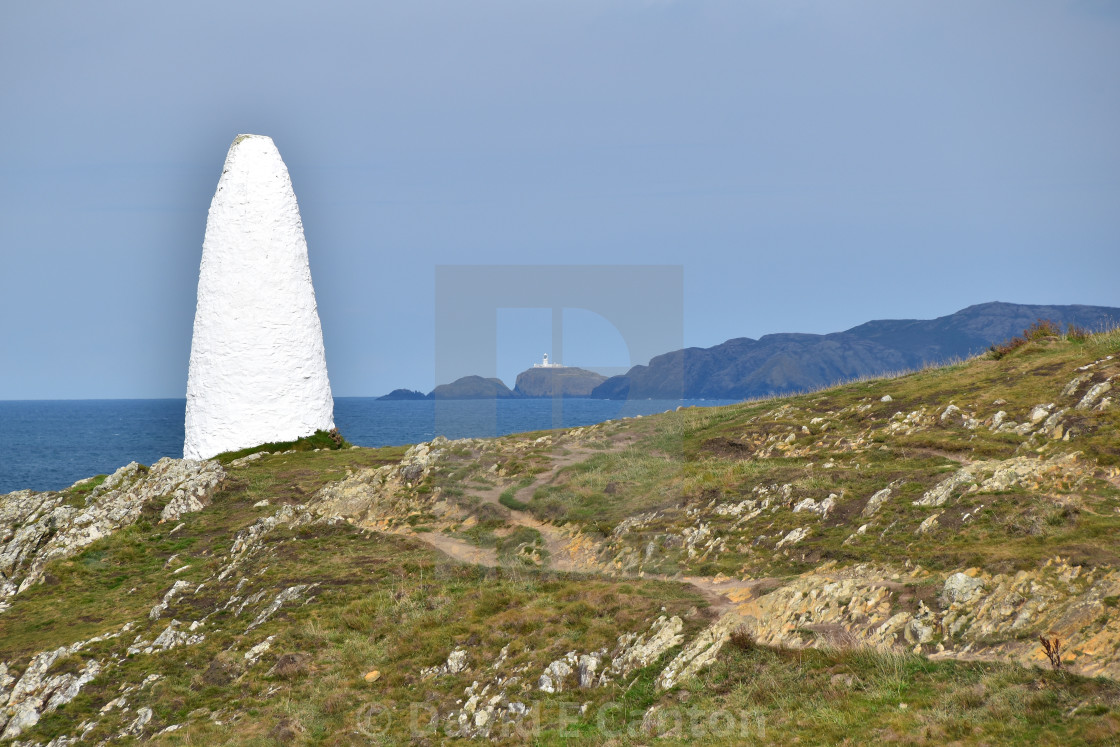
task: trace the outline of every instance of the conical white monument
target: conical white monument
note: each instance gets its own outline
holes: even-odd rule
[[[288,441],[333,428],[333,400],[327,372],[322,332],[310,272],[307,247],[295,194],[285,165],[270,137],[239,134],[230,148],[209,210],[203,247],[187,389],[184,458],[199,459],[268,442]]]

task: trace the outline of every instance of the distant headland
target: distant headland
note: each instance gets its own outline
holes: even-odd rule
[[[464,376],[450,383],[440,385],[426,395],[418,391],[406,389],[398,389],[377,399],[382,400],[459,399],[499,399],[561,397],[589,397],[594,389],[606,381],[607,377],[593,371],[549,361],[549,355],[545,354],[542,361],[519,373],[513,390],[498,378],[487,378],[475,375]]]
[[[1045,319],[1061,327],[1098,331],[1120,324],[1120,308],[1079,305],[1031,305],[994,302],[976,305],[933,320],[875,320],[845,331],[823,335],[790,333],[766,335],[759,339],[737,338],[709,348],[689,348],[666,353],[611,379],[587,370],[544,360],[519,374],[512,390],[498,379],[467,376],[437,388],[430,394],[400,389],[378,399],[476,399],[561,396],[606,399],[741,399],[813,390],[862,377],[919,368],[973,356],[1009,338],[1036,320]]]

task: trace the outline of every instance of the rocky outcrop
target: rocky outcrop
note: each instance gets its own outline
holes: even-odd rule
[[[605,671],[601,680],[605,681],[608,677],[625,677],[634,671],[649,665],[657,660],[665,652],[684,641],[683,630],[684,626],[681,618],[661,616],[654,621],[649,630],[643,634],[626,633],[619,638],[616,648],[612,653],[609,668]]]
[[[475,440],[450,441],[442,436],[430,442],[418,444],[410,448],[399,463],[360,470],[340,481],[327,485],[318,492],[309,504],[316,513],[322,516],[334,516],[372,527],[386,527],[411,515],[429,509],[436,500],[431,494],[416,492],[410,489],[420,484],[433,471],[449,446],[468,447],[474,444]]]
[[[161,509],[161,520],[171,521],[204,507],[225,476],[223,468],[216,462],[163,458],[148,469],[134,462],[121,468],[85,496],[78,489],[83,483],[58,493],[17,492],[0,498],[0,603],[41,580],[46,565],[53,560],[73,555],[94,542],[136,521],[146,506],[168,499]]]
[[[8,674],[8,664],[0,662],[0,739],[13,739],[38,722],[41,717],[72,701],[87,683],[93,680],[106,665],[102,660],[90,659],[83,661],[76,671],[51,674],[52,668],[59,662],[77,655],[90,645],[116,638],[133,627],[128,623],[119,631],[34,655],[18,679]]]
[[[1014,487],[1038,488],[1044,481],[1052,483],[1065,481],[1077,484],[1088,476],[1088,471],[1078,468],[1076,454],[1067,454],[1048,460],[1026,457],[1019,457],[1003,460],[977,461],[965,466],[924,494],[920,499],[913,501],[913,505],[938,507],[943,505],[954,495],[961,492],[993,492],[1004,491]]]
[[[479,376],[471,375],[462,377],[451,383],[439,385],[429,394],[429,398],[436,399],[481,399],[512,398],[520,396],[512,391],[498,378],[484,378]]]
[[[741,624],[740,615],[732,613],[724,615],[715,623],[704,630],[691,641],[670,661],[657,678],[657,688],[663,690],[671,688],[678,683],[695,676],[703,669],[714,663],[720,651],[735,628]]]
[[[445,675],[453,675],[467,670],[469,660],[467,652],[462,648],[451,651],[445,663],[438,665],[422,669],[420,673],[421,678],[424,679]]]
[[[286,606],[311,603],[317,583],[298,584],[284,588],[257,587],[243,575],[235,582],[229,577],[253,560],[261,560],[264,539],[277,529],[299,527],[314,520],[305,507],[286,505],[237,534],[220,569],[198,585],[177,579],[145,617],[128,623],[116,631],[32,655],[23,663],[0,661],[0,739],[15,739],[46,715],[70,702],[94,679],[119,675],[120,663],[130,658],[151,659],[149,666],[157,667],[164,652],[205,642],[210,635],[230,633],[213,627],[212,616],[224,612],[223,620],[238,622],[235,635],[245,638],[244,653],[230,659],[245,662],[237,666],[251,667],[270,649],[274,635],[253,642],[246,635],[276,616]],[[218,465],[214,463],[200,463],[187,460],[165,460],[168,464],[158,463],[147,473],[132,464],[105,481],[106,490],[90,502],[124,500],[110,497],[120,491],[147,495],[149,490],[164,494],[182,489],[182,495],[199,495],[191,485],[173,478],[184,470],[204,481]],[[102,706],[96,717],[79,725],[77,734],[51,742],[60,745],[72,743],[97,726],[99,720],[127,710],[131,701],[163,675],[149,674],[141,683],[121,683],[120,695]],[[154,714],[150,706],[138,704],[117,738],[147,734]],[[196,609],[195,598],[204,593],[209,598],[203,604],[210,612],[199,619],[165,619],[165,612],[173,609],[177,614]],[[175,730],[179,725],[164,726],[160,733]],[[122,636],[127,633],[136,633],[130,642]],[[101,651],[95,659],[88,650]]]
[[[736,607],[745,625],[760,643],[785,646],[864,645],[887,650],[912,650],[934,658],[1011,660],[1030,665],[1046,661],[1037,643],[1038,634],[1058,635],[1063,642],[1065,663],[1074,672],[1120,678],[1120,657],[1116,657],[1115,642],[1120,636],[1120,623],[1110,612],[1109,604],[1120,594],[1120,573],[1110,569],[1085,570],[1056,557],[1039,570],[1005,574],[989,574],[974,568],[941,576],[920,571],[906,572],[864,565],[832,571],[825,565],[774,590],[747,599]]]
[[[423,392],[401,388],[398,388],[386,395],[381,396],[376,399],[384,401],[419,400],[424,400],[429,398]]]
[[[514,389],[517,394],[527,397],[551,397],[555,396],[574,397],[588,397],[594,389],[605,381],[607,377],[597,373],[576,367],[540,367],[529,369],[518,374]]]
[[[488,668],[485,678],[480,671],[468,669],[468,653],[462,648],[454,649],[443,664],[425,668],[420,671],[421,678],[446,677],[468,672],[474,680],[464,691],[464,697],[442,713],[437,706],[431,706],[432,728],[441,720],[445,735],[469,738],[515,733],[531,710],[515,693],[531,695],[533,690],[546,695],[598,688],[621,682],[635,671],[654,664],[665,654],[686,640],[682,618],[662,615],[652,622],[647,631],[626,633],[619,636],[611,653],[604,649],[584,653],[571,651],[545,665],[539,675],[529,677],[532,661],[512,668],[507,662],[508,645]],[[658,682],[669,688],[676,681],[695,674],[713,662],[730,629],[730,622],[718,621],[713,626],[701,632],[672,662],[659,677]]]

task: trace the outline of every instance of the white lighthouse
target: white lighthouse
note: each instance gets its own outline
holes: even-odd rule
[[[199,459],[268,442],[289,441],[333,428],[333,400],[326,367],[324,346],[300,214],[286,166],[270,137],[239,134],[230,148],[209,210],[204,239],[187,388],[184,457]]]
[[[533,364],[533,368],[563,368],[564,366],[557,362],[549,363],[549,356],[546,352],[543,356],[543,359],[541,363],[537,363]]]

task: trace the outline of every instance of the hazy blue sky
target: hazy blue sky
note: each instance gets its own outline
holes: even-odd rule
[[[1103,1],[774,2],[637,0],[470,0],[387,2],[61,2],[21,0],[0,5],[0,398],[183,397],[205,216],[229,144],[239,131],[272,135],[289,167],[303,215],[334,389],[337,395],[380,394],[398,386],[433,387],[434,267],[445,264],[670,264],[684,267],[684,342],[700,346],[778,331],[829,332],[876,318],[929,318],[989,300],[1120,305],[1120,3]],[[503,376],[546,350],[548,318],[529,311],[502,313],[500,328],[521,331],[501,343]],[[616,334],[581,339],[572,326],[565,357],[570,364],[628,364]]]

